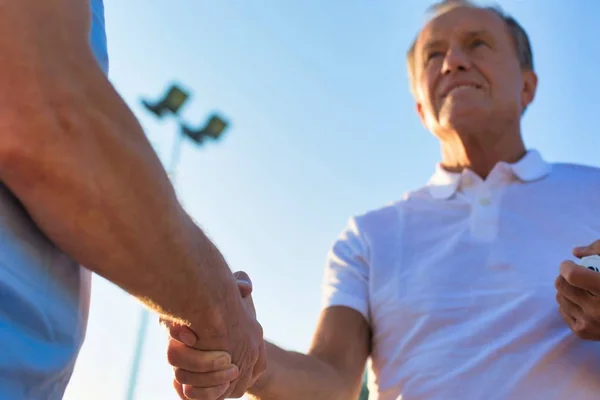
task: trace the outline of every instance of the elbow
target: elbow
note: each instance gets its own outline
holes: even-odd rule
[[[65,154],[67,142],[81,132],[81,118],[76,115],[75,108],[64,104],[60,106],[42,105],[29,105],[26,109],[18,110],[10,110],[0,115],[0,180],[8,180],[13,176],[22,177],[41,168],[51,167],[53,161],[60,159],[60,154]]]

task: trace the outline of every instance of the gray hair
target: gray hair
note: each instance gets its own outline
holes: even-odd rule
[[[514,45],[515,51],[519,59],[520,65],[523,70],[534,70],[533,54],[529,38],[523,27],[511,16],[506,13],[498,6],[478,6],[470,0],[443,0],[429,7],[428,11],[431,15],[432,19],[451,10],[456,8],[463,7],[477,8],[487,10],[492,12],[499,16],[505,23]],[[414,40],[407,54],[407,66],[411,91],[416,97],[415,82],[415,50],[418,36]]]

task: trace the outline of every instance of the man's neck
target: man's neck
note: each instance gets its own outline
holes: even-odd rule
[[[492,135],[486,136],[486,139],[495,137],[499,139],[494,143],[471,135],[453,135],[451,139],[448,139],[441,142],[442,159],[442,166],[447,170],[453,172],[460,172],[466,168],[471,170],[483,179],[487,177],[496,164],[500,162],[514,163],[520,160],[527,153],[519,130],[514,134]]]

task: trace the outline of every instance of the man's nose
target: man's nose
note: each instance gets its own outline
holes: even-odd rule
[[[458,71],[467,71],[471,66],[471,62],[469,56],[462,49],[458,48],[451,48],[446,54],[442,68],[442,72],[445,74]]]

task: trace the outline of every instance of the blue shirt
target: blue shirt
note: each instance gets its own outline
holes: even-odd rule
[[[0,346],[0,399],[21,400],[29,399],[61,400],[72,373],[78,353],[84,339],[89,305],[91,274],[55,247],[39,230],[18,201],[0,181]],[[108,62],[102,0],[91,0],[93,19],[90,41],[97,59],[103,70],[108,72]]]

